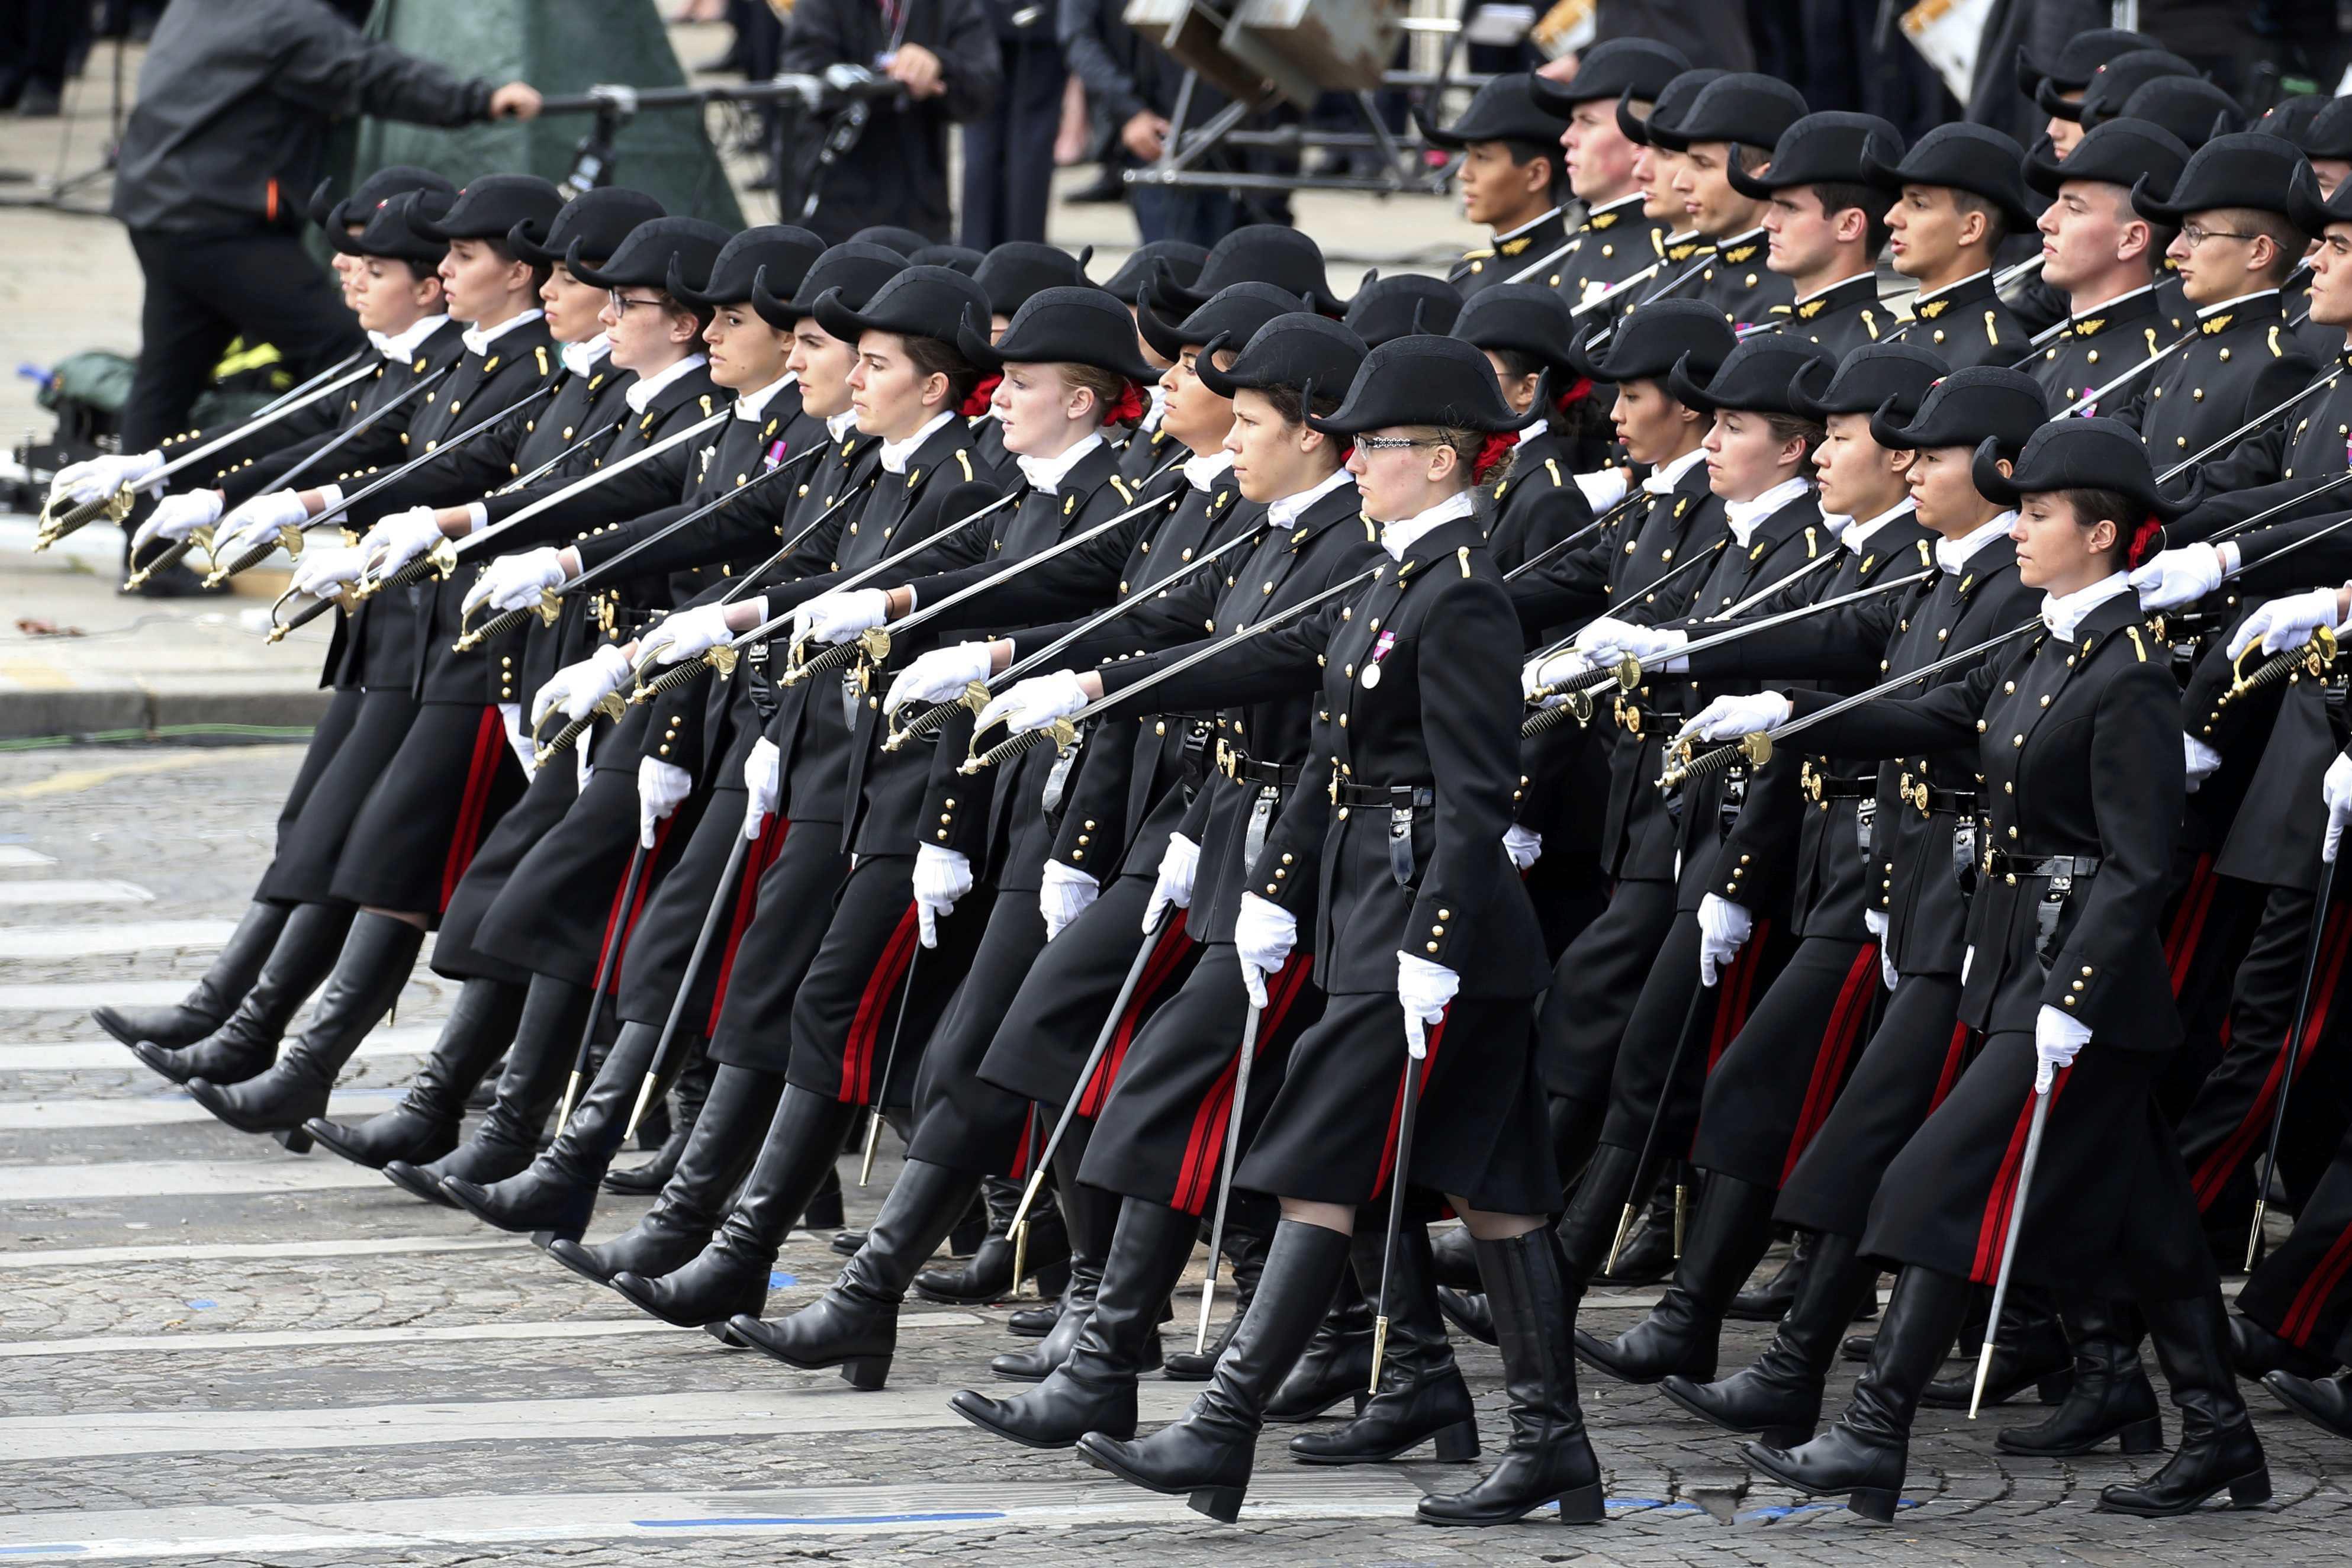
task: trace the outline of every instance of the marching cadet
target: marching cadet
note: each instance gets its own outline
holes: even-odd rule
[[[1614,113],[1620,134],[1636,148],[1631,176],[1643,196],[1642,214],[1652,228],[1657,267],[1641,284],[1627,284],[1611,308],[1622,317],[1643,304],[1675,294],[1689,297],[1714,256],[1713,244],[1690,226],[1690,216],[1674,183],[1679,172],[1681,153],[1651,137],[1651,126],[1665,129],[1683,118],[1707,86],[1727,73],[1702,68],[1676,75],[1660,91],[1648,116],[1635,114],[1630,98],[1621,97]]]
[[[1182,241],[1161,240],[1140,245],[1100,287],[1128,307],[1132,314],[1139,310],[1143,289],[1164,264],[1173,283],[1186,287],[1196,281],[1208,256],[1206,248]],[[1144,418],[1121,451],[1121,476],[1133,484],[1174,455],[1159,431],[1165,404],[1165,391],[1160,382],[1150,388]],[[1156,349],[1150,341],[1139,338],[1139,347],[1147,361],[1164,370]]]
[[[2077,32],[2066,39],[2054,59],[2045,66],[2032,59],[2024,45],[2020,45],[2013,63],[2018,91],[2052,120],[2043,130],[2062,158],[2072,145],[2068,139],[2082,134],[2078,120],[2057,116],[2051,104],[2079,105],[2099,66],[2119,54],[2157,47],[2154,38],[2127,29],[2107,28]]]
[[[1762,172],[1780,135],[1808,110],[1800,92],[1774,78],[1736,72],[1708,83],[1684,114],[1666,125],[1654,116],[1646,128],[1653,142],[1675,153],[1670,189],[1681,198],[1688,225],[1714,248],[1712,256],[1701,269],[1689,292],[1717,307],[1738,329],[1769,321],[1773,306],[1790,302],[1790,283],[1767,267],[1762,201],[1731,183],[1729,172],[1735,159],[1755,166],[1746,172]]]
[[[1566,299],[1544,284],[1515,284],[1482,290],[1448,326],[1452,334],[1486,351],[1506,401],[1528,422],[1517,433],[1512,474],[1496,482],[1492,494],[1494,508],[1487,525],[1487,549],[1507,571],[1591,520],[1591,506],[1574,480],[1576,470],[1570,437],[1572,409],[1592,394],[1593,382],[1575,373],[1573,356],[1577,325]]]
[[[1764,204],[1760,220],[1769,237],[1768,267],[1790,279],[1796,298],[1788,305],[1772,307],[1771,320],[1783,333],[1822,346],[1840,358],[1854,348],[1892,335],[1901,319],[1895,310],[1879,303],[1874,262],[1889,238],[1881,193],[1864,181],[1865,156],[1885,164],[1900,159],[1901,137],[1891,124],[1874,116],[1832,111],[1804,116],[1784,131],[1763,173],[1752,175],[1735,164],[1727,172],[1733,187]]]
[[[1059,247],[1034,242],[1007,242],[995,246],[971,273],[992,302],[990,340],[1001,335],[1012,318],[1028,299],[1046,287],[1086,286],[1085,256],[1075,256]],[[975,442],[973,462],[984,476],[1008,485],[1018,481],[1018,471],[1003,443],[1002,426],[988,409],[969,421]]]
[[[2173,338],[2158,298],[2156,275],[2172,238],[2172,225],[2152,219],[2132,204],[2136,184],[2156,198],[2170,193],[2190,155],[2188,147],[2159,127],[2129,118],[2107,120],[2080,140],[2062,163],[2038,151],[2024,163],[2025,181],[2051,202],[2037,221],[2045,259],[2039,281],[2064,296],[2066,319],[2053,340],[2021,365],[2042,386],[2054,410],[2083,403],[2083,413],[2095,413],[2100,402],[2121,407],[2133,394],[2130,382],[2104,400],[2093,392],[2160,353]]]
[[[2028,335],[1996,294],[1991,268],[1995,253],[2007,235],[2030,225],[2033,219],[2021,180],[2022,152],[2008,137],[1981,126],[1950,122],[1926,132],[1895,165],[1868,159],[1868,178],[1895,198],[1886,214],[1893,267],[1919,284],[1901,340],[1935,351],[1956,370],[1981,364],[2011,365],[2030,349]]]
[[[2160,1518],[2189,1511],[2225,1489],[2241,1507],[2267,1500],[2270,1474],[2230,1370],[2226,1315],[2183,1166],[2151,1099],[2158,1062],[2181,1038],[2158,922],[2184,789],[2172,743],[2179,699],[2159,646],[2153,653],[2125,571],[2133,551],[2170,511],[2129,428],[2095,418],[2045,425],[2005,476],[1984,451],[1976,483],[1996,499],[2014,500],[2021,580],[2045,592],[2039,626],[2023,643],[1921,697],[1878,699],[1815,724],[1817,745],[1880,758],[1976,744],[1983,793],[1960,1019],[1986,1035],[1983,1049],[1885,1174],[1862,1249],[1903,1266],[1853,1404],[1832,1430],[1793,1449],[1765,1442],[1744,1445],[1749,1461],[1778,1480],[1882,1521],[1892,1519],[1906,1468],[1908,1432],[1920,1396],[1950,1347],[1973,1282],[1991,1283],[2014,1239],[2014,1279],[2074,1291],[2134,1295],[2147,1322],[2184,1427],[2174,1457],[2147,1481],[2105,1487],[2100,1509]],[[1827,706],[1820,694],[1724,698],[1692,727],[1702,737],[1749,733]],[[2049,1124],[2030,1187],[2019,1164],[2026,1129],[2046,1114]]]
[[[1531,74],[1515,71],[1496,77],[1481,87],[1464,114],[1451,127],[1440,127],[1422,109],[1414,109],[1415,121],[1429,142],[1460,156],[1454,173],[1466,218],[1493,231],[1490,245],[1465,252],[1444,280],[1467,296],[1497,283],[1549,276],[1549,261],[1568,240],[1560,206],[1569,188],[1560,144],[1565,127],[1559,113],[1537,93]]]
[[[1633,165],[1642,151],[1620,128],[1619,108],[1629,117],[1646,117],[1669,81],[1691,69],[1687,58],[1673,46],[1634,37],[1604,40],[1581,52],[1577,75],[1565,84],[1538,74],[1532,83],[1538,104],[1568,123],[1559,137],[1570,189],[1586,211],[1560,252],[1549,258],[1541,281],[1562,291],[1571,306],[1580,306],[1662,260],[1664,238],[1680,224],[1661,224],[1647,216]]]
[[[2146,83],[2170,77],[2194,78],[2199,73],[2189,62],[2158,47],[2152,39],[2141,38],[2137,44],[2115,51],[2112,37],[2096,32],[2084,37],[2102,39],[2095,48],[2111,51],[2099,59],[2077,90],[2069,92],[2053,78],[2045,78],[2036,89],[2036,105],[2050,118],[2044,129],[2058,158],[2068,156],[2074,143],[2099,123],[2126,114],[2126,101]]]
[[[1417,334],[1441,335],[1452,331],[1465,306],[1462,293],[1444,280],[1415,274],[1399,274],[1385,277],[1368,277],[1350,299],[1341,321],[1370,348],[1398,337]]]

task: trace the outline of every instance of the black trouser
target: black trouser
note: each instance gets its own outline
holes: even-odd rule
[[[984,252],[1008,241],[1045,242],[1050,184],[1067,69],[1047,27],[1036,42],[999,39],[1003,86],[992,114],[962,126],[963,167],[960,224],[961,245]]]
[[[143,452],[185,428],[189,410],[229,342],[242,335],[249,346],[276,345],[290,374],[301,378],[361,347],[364,336],[332,280],[290,232],[205,235],[133,229],[130,237],[145,278],[141,350],[133,387],[122,416],[123,450]],[[303,200],[308,193],[281,193],[281,201]]]
[[[11,101],[26,84],[37,82],[61,92],[78,45],[89,27],[89,6],[56,0],[0,0],[0,98]]]

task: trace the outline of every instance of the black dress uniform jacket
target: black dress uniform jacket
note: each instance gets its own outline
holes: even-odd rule
[[[1834,284],[1804,299],[1773,307],[1768,319],[1779,324],[1781,334],[1822,345],[1841,358],[1854,349],[1890,339],[1902,324],[1897,311],[1879,302],[1875,273],[1865,272]]]
[[[341,395],[331,419],[299,434],[290,432],[280,441],[275,426],[215,455],[211,484],[222,491],[227,508],[282,486],[283,477],[344,432],[373,415],[366,430],[305,471],[299,478],[304,485],[334,483],[397,459],[403,433],[425,410],[424,394],[397,402],[419,382],[453,365],[463,352],[463,328],[453,320],[436,330],[404,361],[380,363],[374,375]],[[376,454],[362,464],[353,449],[369,445]]]
[[[1593,520],[1591,507],[1572,478],[1577,470],[1573,441],[1548,429],[1517,443],[1508,474],[1494,485],[1486,512],[1487,549],[1498,570],[1507,573]]]
[[[1638,193],[1590,210],[1569,241],[1569,247],[1545,276],[1545,281],[1561,291],[1572,308],[1585,305],[1637,273],[1663,263],[1670,233],[1668,225],[1647,218],[1644,212],[1645,196]],[[1639,290],[1626,289],[1627,297]]]
[[[1484,288],[1509,280],[1559,251],[1569,239],[1561,208],[1556,207],[1517,228],[1494,235],[1490,245],[1468,250],[1449,271],[1446,280],[1467,298]],[[1551,269],[1532,273],[1524,282],[1549,279]]]
[[[1759,228],[1717,241],[1712,259],[1702,268],[1695,285],[1679,291],[1704,299],[1721,310],[1735,328],[1760,325],[1775,319],[1774,308],[1793,302],[1793,287],[1785,276],[1771,272],[1766,265],[1769,239],[1763,229]]]
[[[1917,296],[1912,303],[1911,317],[1897,340],[1938,353],[1955,370],[1979,365],[2011,366],[2030,352],[2030,335],[2000,299],[1989,270],[1975,274],[1935,294]]]
[[[2042,387],[2052,411],[2063,410],[2163,350],[2175,338],[2161,309],[2153,283],[2071,318],[2055,337],[2021,366]],[[2108,396],[2079,411],[2087,417],[2099,413],[2101,404],[2116,408],[2126,407],[2134,401],[2137,386],[2128,382]]]
[[[2207,311],[2197,323],[2197,338],[2150,373],[2136,413],[2123,415],[2139,430],[2158,471],[2195,454],[2310,383],[2317,369],[2285,325],[2277,292],[2272,291]]]

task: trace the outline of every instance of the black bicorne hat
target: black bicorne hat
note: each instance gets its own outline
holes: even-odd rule
[[[2048,117],[2091,125],[2123,113],[2123,105],[2138,88],[2152,80],[2169,76],[2196,77],[2197,71],[2188,60],[2158,47],[2150,47],[2128,51],[2102,61],[2081,89],[2081,99],[2071,102],[2060,96],[2060,89],[2046,79],[2034,95],[2034,102]]]
[[[619,187],[597,187],[570,200],[547,225],[527,220],[513,226],[507,235],[508,245],[520,259],[540,267],[565,261],[567,254],[577,244],[583,257],[593,262],[607,260],[616,254],[623,240],[638,226],[667,215],[663,205],[649,194]]]
[[[2325,99],[2298,142],[2308,157],[2352,161],[2352,98]]]
[[[339,226],[327,232],[335,249],[352,256],[394,258],[427,271],[436,267],[448,250],[446,242],[426,233],[423,227],[446,212],[451,198],[444,190],[426,189],[408,191],[383,202],[371,212],[359,235],[348,235]]]
[[[1127,308],[1107,292],[1090,285],[1045,287],[1036,292],[1013,314],[1003,335],[992,345],[985,309],[965,312],[954,339],[963,357],[984,371],[994,371],[1010,363],[1078,363],[1117,374],[1140,385],[1156,382],[1161,371],[1146,362],[1138,350],[1136,326]]]
[[[2245,111],[2231,95],[2212,83],[2197,78],[2162,77],[2143,85],[2124,100],[2119,115],[2158,123],[2195,150],[2215,137],[2246,130]],[[2105,123],[2109,116],[2103,116],[2096,123]]]
[[[1656,123],[1654,115],[1649,130],[1654,143],[1672,151],[1685,151],[1696,143],[1719,141],[1762,149],[1774,147],[1787,129],[1810,112],[1801,93],[1789,83],[1758,73],[1734,71],[1706,85],[1687,111],[1668,126]]]
[[[2145,179],[2148,192],[2158,198],[2168,195],[2190,156],[2190,150],[2181,140],[2155,123],[2129,117],[2109,120],[2088,131],[2062,161],[2052,154],[2045,140],[2028,157],[2023,172],[2028,185],[2046,195],[2055,197],[2061,185],[2069,181],[2094,181],[2123,186],[2127,190]]]
[[[1186,241],[1162,240],[1146,243],[1133,251],[1101,287],[1126,304],[1136,305],[1144,284],[1162,271],[1179,287],[1189,287],[1196,281],[1210,254],[1206,247]]]
[[[763,267],[755,275],[751,297],[752,307],[772,328],[787,331],[812,312],[816,298],[836,289],[841,304],[853,310],[864,308],[878,289],[908,265],[903,255],[887,247],[846,241],[826,249],[783,298],[774,294],[775,281]]]
[[[2055,60],[2043,67],[2032,60],[2023,43],[2018,46],[2015,59],[2015,78],[2020,93],[2029,99],[2036,99],[2046,78],[2056,89],[2080,92],[2087,87],[2099,66],[2121,54],[2157,47],[2157,40],[2146,35],[2121,28],[2103,28],[2076,33],[2063,46]]]
[[[2315,171],[2306,162],[2296,169],[2289,192],[2287,220],[2299,231],[2313,236],[2320,235],[2329,224],[2352,222],[2352,179],[2339,183],[2333,196],[2323,197]]]
[[[2012,456],[2012,473],[2002,475],[1996,461],[2005,455],[1997,441],[1989,438],[1976,448],[1971,473],[1976,488],[1990,501],[2012,508],[2026,496],[2077,488],[2112,490],[2124,496],[2140,511],[2137,517],[2114,519],[2128,531],[2148,519],[2160,524],[2173,522],[2190,509],[2191,503],[2167,500],[2157,483],[2145,444],[2132,428],[2112,418],[2060,418],[2040,426]]]
[[[1789,397],[1793,411],[1819,422],[1837,414],[1874,414],[1885,410],[1907,420],[1917,410],[1934,383],[1948,374],[1948,369],[1942,358],[1927,350],[1898,342],[1864,344],[1847,353],[1825,388],[1817,393],[1802,386],[1792,387]]]
[[[1697,374],[1711,375],[1738,343],[1738,335],[1719,309],[1702,300],[1677,298],[1637,308],[1610,329],[1606,347],[1596,358],[1587,348],[1601,329],[1588,330],[1571,350],[1570,361],[1576,372],[1597,382],[1617,384],[1634,380],[1664,381],[1686,358]]]
[[[898,225],[876,225],[858,230],[850,236],[852,242],[877,245],[895,250],[910,259],[916,251],[927,248],[938,242],[912,229]]]
[[[1615,117],[1622,135],[1638,147],[1651,144],[1650,128],[1670,129],[1690,110],[1705,89],[1728,73],[1717,68],[1696,68],[1674,76],[1654,96],[1648,116],[1634,115],[1631,106],[1639,96],[1630,86],[1620,94]]]
[[[1972,449],[1990,438],[2006,453],[2015,453],[2048,418],[2047,400],[2040,384],[2022,372],[1998,366],[1976,366],[1955,371],[1934,383],[1913,414],[1896,423],[1900,411],[1884,404],[1872,415],[1871,434],[1877,445],[1892,450],[1915,450],[1964,446]]]
[[[1510,72],[1496,76],[1478,90],[1467,109],[1451,126],[1441,127],[1417,105],[1412,110],[1413,119],[1425,139],[1437,147],[1457,151],[1475,141],[1515,141],[1555,146],[1566,126],[1566,114],[1548,108],[1538,97],[1530,72]]]
[[[1343,319],[1347,326],[1370,347],[1406,335],[1452,333],[1465,304],[1459,291],[1440,278],[1416,274],[1400,274],[1382,278],[1369,276],[1353,296]]]
[[[567,269],[583,281],[602,287],[652,287],[667,290],[673,282],[687,291],[708,289],[715,263],[733,236],[720,225],[692,217],[663,217],[647,222],[631,232],[602,267],[590,267],[583,256],[589,240],[584,236],[574,240],[565,259]],[[685,301],[684,293],[672,296]]]
[[[818,296],[808,308],[825,330],[835,338],[854,343],[864,331],[872,330],[929,338],[952,345],[957,342],[959,328],[968,315],[986,324],[989,314],[987,297],[977,282],[950,268],[908,266],[875,290],[863,308],[852,307],[839,287]]]
[[[2323,111],[2335,100],[2320,95],[2305,93],[2288,97],[2273,105],[2255,119],[2248,129],[2282,137],[2304,149],[2309,157],[2312,128]]]
[[[704,308],[750,303],[755,280],[764,268],[772,289],[782,287],[794,287],[827,246],[813,232],[793,225],[773,225],[753,227],[731,237],[712,263],[706,286],[695,289],[681,277],[667,290],[684,302]]]
[[[2160,198],[2143,183],[2134,187],[2133,204],[2143,217],[2178,228],[2192,213],[2223,207],[2248,208],[2291,217],[2290,194],[2297,170],[2307,166],[2307,162],[2294,143],[2257,132],[2238,132],[2214,138],[2191,155],[2167,198]]]
[[[1179,283],[1172,273],[1163,268],[1153,278],[1153,298],[1167,307],[1190,312],[1223,288],[1244,280],[1270,283],[1307,300],[1310,308],[1337,317],[1346,307],[1330,293],[1324,255],[1311,236],[1283,225],[1251,225],[1230,231],[1213,247],[1192,284]]]
[[[1889,164],[1865,152],[1865,172],[1868,182],[1893,192],[1908,183],[1966,191],[1999,205],[2012,230],[2030,227],[2035,218],[2022,180],[2023,150],[2010,137],[1991,128],[1963,122],[1940,124],[1924,134],[1897,162]]]
[[[1196,362],[1196,373],[1210,392],[1229,400],[1238,390],[1287,388],[1307,395],[1312,388],[1336,399],[1352,383],[1370,348],[1345,325],[1309,312],[1294,312],[1275,317],[1250,334],[1246,341],[1220,335]],[[1239,344],[1240,350],[1230,371],[1218,371],[1213,362],[1214,351]]]
[[[446,213],[424,227],[425,234],[447,242],[461,239],[494,239],[503,242],[518,224],[534,223],[543,234],[566,203],[553,183],[533,175],[493,174],[474,181],[460,190]]]
[[[1578,104],[1630,96],[1634,100],[1654,102],[1668,83],[1691,68],[1687,56],[1672,45],[1646,38],[1625,37],[1598,42],[1580,52],[1577,73],[1565,84],[1538,74],[1530,81],[1538,102],[1563,121]]]
[[[1356,374],[1339,408],[1328,418],[1307,417],[1309,425],[1327,434],[1345,436],[1390,426],[1425,425],[1496,434],[1519,430],[1528,418],[1514,411],[1503,397],[1491,364],[1479,348],[1455,338],[1418,335],[1394,340],[1369,351]]]
[[[1770,151],[1769,163],[1761,174],[1750,175],[1735,161],[1727,166],[1727,180],[1738,193],[1755,200],[1766,199],[1780,190],[1809,184],[1864,183],[1865,156],[1887,165],[1900,162],[1904,152],[1903,138],[1893,124],[1874,115],[1840,111],[1823,111],[1809,114],[1791,124]]]
[[[1685,407],[1706,414],[1725,410],[1801,415],[1791,392],[1801,382],[1826,388],[1835,374],[1838,361],[1832,351],[1818,344],[1778,333],[1752,337],[1737,344],[1711,373],[1694,364],[1687,353],[1668,371],[1667,391]]]
[[[332,180],[322,181],[311,195],[307,215],[332,236],[352,226],[364,225],[373,212],[391,198],[413,191],[436,191],[454,200],[457,188],[443,175],[417,165],[392,165],[370,174],[350,196],[340,201],[332,199]]]
[[[1228,287],[1178,321],[1160,314],[1149,284],[1134,309],[1137,329],[1156,352],[1173,362],[1187,345],[1202,346],[1220,337],[1244,342],[1270,319],[1308,309],[1306,301],[1269,284],[1247,281]]]
[[[976,276],[987,254],[971,247],[949,244],[928,245],[903,259],[913,265],[944,266],[970,276]]]
[[[1453,335],[1483,350],[1525,353],[1533,356],[1547,367],[1573,371],[1578,323],[1566,298],[1557,290],[1541,283],[1496,285],[1478,292],[1465,304],[1453,328]]]
[[[1017,241],[1002,244],[988,251],[974,276],[990,298],[992,314],[1012,318],[1027,300],[1044,289],[1063,287],[1091,287],[1084,269],[1091,255],[1091,246],[1077,256],[1050,245]]]

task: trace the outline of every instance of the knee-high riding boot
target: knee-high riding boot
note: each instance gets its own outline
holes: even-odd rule
[[[2003,1429],[1994,1443],[2002,1452],[2043,1457],[2067,1457],[2089,1452],[2114,1437],[2126,1455],[2154,1453],[2162,1448],[2162,1433],[2156,1396],[2137,1350],[2144,1331],[2137,1311],[2126,1302],[2086,1298],[2062,1306],[2061,1317],[2074,1352],[2073,1386],[2054,1414],[2040,1423]]]
[[[1368,1404],[1374,1312],[1358,1285],[1352,1268],[1342,1270],[1329,1306],[1308,1344],[1266,1403],[1265,1419],[1271,1424],[1294,1424],[1317,1419],[1345,1401],[1358,1413]]]
[[[1720,1381],[1703,1384],[1691,1377],[1671,1374],[1661,1382],[1662,1392],[1685,1410],[1729,1432],[1758,1435],[1768,1447],[1788,1449],[1805,1442],[1817,1429],[1828,1375],[1835,1364],[1843,1333],[1861,1300],[1874,1293],[1879,1265],[1858,1256],[1858,1238],[1822,1233],[1814,1238],[1789,1312],[1758,1364]]]
[[[2239,1394],[2228,1354],[2227,1313],[2216,1288],[2199,1297],[2143,1304],[2142,1308],[2181,1424],[2180,1444],[2169,1461],[2143,1483],[2109,1485],[2101,1491],[2099,1510],[2151,1517],[2167,1517],[2191,1512],[2225,1488],[2234,1507],[2251,1507],[2268,1500],[2273,1491],[2264,1453]]]
[[[668,1131],[652,1160],[629,1169],[608,1171],[601,1180],[604,1191],[622,1196],[649,1196],[662,1191],[677,1169],[709,1093],[718,1065],[709,1061],[705,1051],[697,1051],[679,1074],[670,1098]],[[649,1107],[646,1119],[650,1124],[654,1112]]]
[[[142,1041],[170,1051],[191,1046],[226,1022],[256,982],[295,905],[256,900],[248,904],[239,922],[202,977],[181,1002],[164,1007],[100,1007],[92,1009],[92,1019],[123,1045],[134,1047]]]
[[[302,1004],[335,967],[357,913],[347,904],[307,904],[296,906],[280,927],[253,982],[215,1030],[176,1051],[156,1041],[135,1040],[130,1048],[144,1065],[177,1084],[200,1076],[217,1085],[243,1082],[269,1068],[285,1032]]]
[[[1715,1377],[1721,1325],[1729,1301],[1769,1244],[1770,1218],[1778,1191],[1712,1172],[1703,1190],[1675,1277],[1658,1305],[1642,1321],[1612,1343],[1578,1329],[1576,1353],[1588,1365],[1626,1382],[1645,1385],[1675,1373],[1703,1383]]]
[[[1386,1462],[1433,1439],[1440,1461],[1457,1462],[1475,1458],[1478,1449],[1475,1415],[1467,1387],[1454,1361],[1437,1304],[1427,1227],[1408,1223],[1402,1227],[1382,1291],[1383,1228],[1356,1233],[1351,1249],[1354,1275],[1367,1300],[1386,1304],[1389,1322],[1381,1386],[1351,1420],[1335,1428],[1307,1432],[1290,1440],[1289,1450],[1300,1462],[1330,1465]]]
[[[522,1007],[489,1109],[468,1139],[427,1164],[395,1158],[382,1166],[386,1177],[415,1196],[445,1207],[455,1207],[440,1184],[453,1176],[482,1184],[499,1181],[527,1168],[537,1155],[539,1134],[558,1100],[573,1062],[591,1003],[591,988],[545,976],[535,976],[526,989]]]
[[[1040,1382],[1065,1361],[1084,1330],[1086,1318],[1094,1309],[1120,1210],[1119,1197],[1079,1182],[1077,1176],[1091,1124],[1076,1123],[1056,1155],[1053,1179],[1070,1243],[1069,1278],[1063,1293],[1061,1312],[1048,1333],[1029,1347],[999,1354],[991,1361],[991,1373],[1008,1381]],[[1152,1335],[1152,1349],[1158,1349],[1158,1335]]]
[[[347,1160],[378,1170],[394,1158],[424,1164],[455,1149],[467,1097],[514,1037],[527,990],[523,986],[477,977],[463,982],[434,1051],[394,1107],[350,1127],[322,1116],[311,1118],[303,1128],[315,1141]]]

